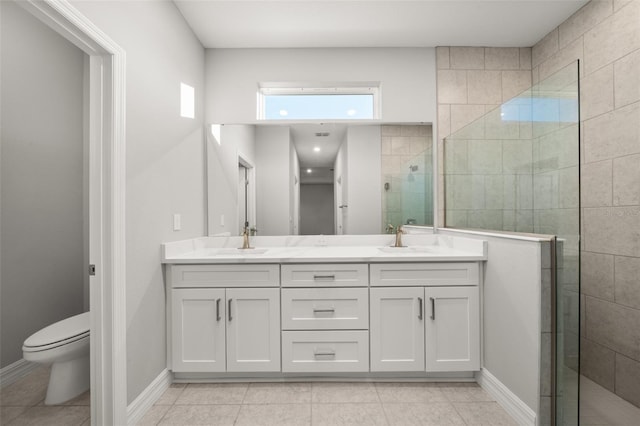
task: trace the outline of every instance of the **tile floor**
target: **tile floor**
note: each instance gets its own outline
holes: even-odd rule
[[[45,406],[44,402],[49,376],[49,368],[39,367],[22,379],[7,386],[0,391],[0,425],[6,426],[90,426],[90,396],[89,391],[62,405],[50,406]]]
[[[306,383],[187,384],[173,384],[147,413],[138,425],[248,425],[252,426],[271,425],[285,426],[318,425],[400,425],[404,426],[415,425],[516,425],[513,420],[485,391],[475,384],[413,383]]]
[[[475,384],[375,383],[252,383],[244,384],[173,384],[162,396],[138,424],[142,425],[252,425],[332,425],[488,425],[492,426],[516,424],[502,408],[483,390]],[[43,406],[49,372],[48,368],[38,368],[28,376],[2,389],[0,396],[0,425],[15,426],[25,425],[38,426],[90,426],[90,398],[88,392],[61,406]],[[581,376],[581,401],[580,424],[586,426],[640,426],[640,410],[587,378]]]

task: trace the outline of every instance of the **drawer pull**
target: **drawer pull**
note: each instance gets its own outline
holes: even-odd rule
[[[335,354],[335,350],[327,349],[316,349],[318,350],[314,350],[314,357],[335,357],[336,353]]]
[[[313,311],[314,314],[323,313],[335,313],[335,308],[314,308]]]
[[[431,320],[435,320],[435,299],[431,297],[430,296],[431,308]]]
[[[418,297],[419,305],[418,319],[421,320],[423,319],[423,301],[422,297]]]
[[[228,301],[228,320],[231,321],[232,321],[232,308],[231,310],[232,304],[232,300],[231,297]]]
[[[331,281],[335,281],[335,275],[315,275],[314,274],[313,279],[317,281],[324,280]]]
[[[221,320],[220,311],[220,303],[221,299],[219,297],[216,301],[216,321],[220,322],[219,321]]]

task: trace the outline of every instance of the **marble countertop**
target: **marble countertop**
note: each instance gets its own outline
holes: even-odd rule
[[[205,237],[162,244],[162,263],[171,264],[292,263],[346,263],[361,262],[365,263],[388,262],[422,262],[481,261],[487,259],[487,245],[485,241],[433,234],[403,235],[403,248],[392,247],[395,237],[391,235],[350,236],[305,236],[255,237],[251,239],[252,249],[239,249],[243,243],[241,237]]]

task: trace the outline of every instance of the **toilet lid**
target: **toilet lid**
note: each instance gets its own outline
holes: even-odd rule
[[[69,340],[76,340],[84,336],[89,334],[90,328],[90,312],[85,312],[52,324],[35,333],[25,340],[24,345],[25,348],[38,348]]]

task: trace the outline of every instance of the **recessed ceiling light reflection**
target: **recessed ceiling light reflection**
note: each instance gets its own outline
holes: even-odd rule
[[[347,111],[347,115],[350,116],[355,116],[357,113],[358,112],[354,109],[350,109]]]
[[[311,174],[312,173],[312,169],[308,168],[310,169],[307,169],[306,173],[307,171],[307,174]]]
[[[280,110],[279,112],[280,116],[286,116],[288,115],[288,111],[286,110]]]
[[[315,152],[320,152],[321,148],[320,150],[320,147],[314,147],[313,150]]]

